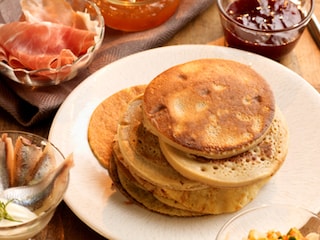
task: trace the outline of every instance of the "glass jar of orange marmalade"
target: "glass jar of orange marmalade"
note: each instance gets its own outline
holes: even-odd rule
[[[95,2],[99,7],[104,18],[106,26],[111,28],[128,32],[141,31],[156,27],[163,23],[173,15],[178,7],[181,0],[95,0]]]

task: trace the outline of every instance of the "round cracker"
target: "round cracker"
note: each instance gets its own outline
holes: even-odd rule
[[[93,153],[99,162],[102,166],[108,169],[110,160],[112,153],[112,147],[117,130],[117,126],[120,118],[123,113],[126,109],[128,104],[131,100],[144,92],[146,85],[140,85],[136,86],[133,86],[122,90],[114,94],[107,98],[101,103],[97,107],[92,114],[90,120],[88,128],[88,139],[89,145]]]

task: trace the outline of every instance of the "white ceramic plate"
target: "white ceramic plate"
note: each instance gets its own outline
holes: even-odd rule
[[[280,170],[262,190],[256,199],[244,208],[247,208],[267,203],[285,203],[298,205],[316,212],[320,211],[320,95],[302,78],[278,63],[262,57],[242,51],[229,48],[203,45],[184,45],[180,46],[164,47],[143,52],[124,58],[105,67],[92,75],[76,88],[65,101],[57,113],[48,138],[65,154],[74,153],[75,165],[71,172],[70,184],[65,197],[65,202],[79,218],[91,228],[105,237],[112,239],[176,239],[208,239],[213,240],[221,226],[235,214],[229,214],[192,218],[179,218],[163,216],[146,210],[128,203],[123,196],[111,188],[111,181],[106,170],[101,167],[91,152],[87,140],[87,128],[91,114],[94,110],[105,98],[122,89],[130,86],[148,82],[159,73],[174,65],[195,59],[204,58],[217,58],[232,59],[250,65],[263,76],[267,79],[273,89],[277,103],[287,119],[290,133],[290,140],[289,151],[286,161]]]

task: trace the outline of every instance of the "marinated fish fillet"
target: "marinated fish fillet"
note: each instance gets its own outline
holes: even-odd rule
[[[27,183],[31,180],[33,176],[33,172],[36,166],[36,165],[42,154],[42,149],[39,147],[33,144],[27,139],[23,137],[19,136],[16,141],[14,147],[14,166],[13,177],[11,186],[18,186],[27,185]]]
[[[15,172],[15,168],[14,151],[14,147],[12,139],[7,136],[7,134],[2,134],[1,139],[5,145],[5,148],[2,150],[5,150],[6,159],[6,163],[2,163],[5,164],[7,171],[7,176],[5,175],[3,176],[8,177],[9,184],[9,187],[13,185],[15,176],[14,177]]]
[[[29,179],[28,180],[28,185],[36,184],[37,183],[42,180],[44,176],[48,175],[53,169],[56,164],[56,161],[53,149],[53,146],[49,143],[47,143],[45,147],[32,172]]]
[[[33,211],[37,210],[40,212],[42,211],[37,209],[39,209],[44,207],[46,201],[51,201],[58,196],[61,196],[61,194],[57,194],[57,192],[64,191],[65,184],[60,184],[64,181],[68,181],[69,171],[73,165],[73,155],[70,155],[57,167],[54,169],[36,184],[13,187],[7,189],[0,194],[0,196],[7,199],[11,199],[18,204],[26,207]]]
[[[4,190],[9,187],[9,177],[7,163],[7,158],[6,143],[4,142],[0,139],[0,192]]]

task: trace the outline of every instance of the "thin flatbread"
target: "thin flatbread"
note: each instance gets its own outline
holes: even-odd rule
[[[122,90],[112,95],[99,104],[91,116],[88,128],[88,140],[91,150],[99,162],[104,168],[109,169],[109,162],[112,155],[112,148],[115,136],[117,132],[117,128],[118,122],[123,113],[126,109],[128,104],[131,100],[144,92],[146,85],[137,85]]]

